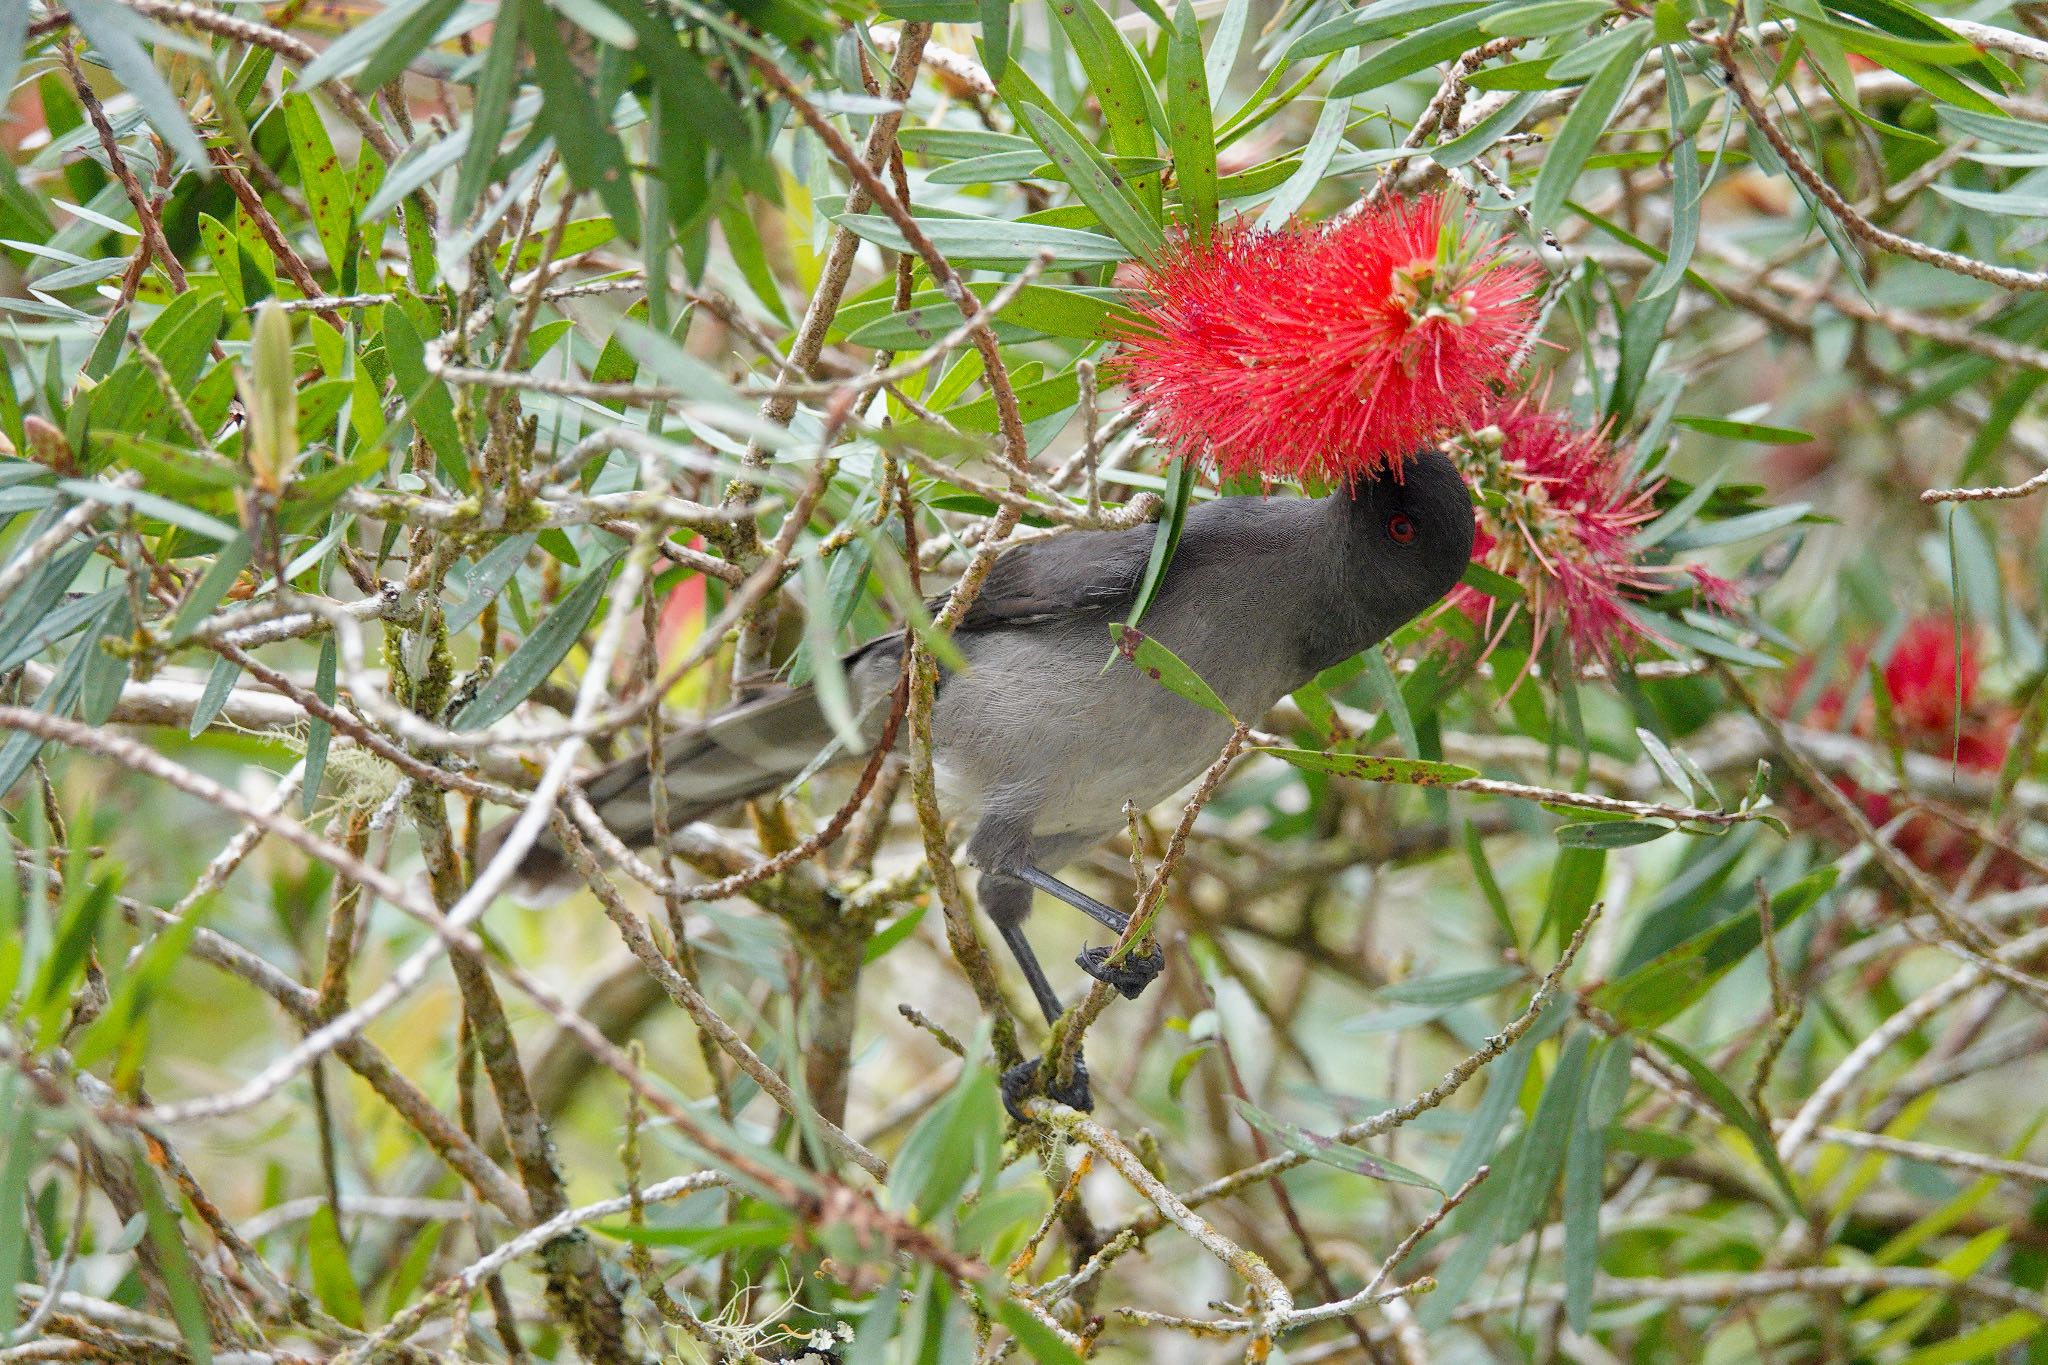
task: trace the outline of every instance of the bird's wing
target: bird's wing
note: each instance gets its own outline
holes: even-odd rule
[[[1121,531],[1079,532],[1021,545],[999,556],[987,580],[957,629],[964,632],[1024,627],[1069,619],[1081,614],[1120,612],[1133,601],[1149,560],[1156,528],[1147,524]]]

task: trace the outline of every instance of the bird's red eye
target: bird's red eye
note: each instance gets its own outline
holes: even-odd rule
[[[1401,544],[1407,544],[1413,541],[1416,535],[1416,525],[1406,514],[1394,513],[1389,518],[1387,525],[1387,532],[1394,541]]]

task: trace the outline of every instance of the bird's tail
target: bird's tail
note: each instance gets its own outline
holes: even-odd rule
[[[670,828],[677,828],[727,805],[766,793],[795,779],[839,741],[810,687],[783,690],[733,707],[664,738],[662,762]],[[644,750],[611,763],[583,783],[585,793],[610,830],[629,847],[642,848],[653,842],[654,826],[648,755]],[[548,829],[521,863],[518,880],[529,893],[567,889],[572,873],[558,838]],[[487,862],[511,827],[509,820],[486,834],[479,855]]]

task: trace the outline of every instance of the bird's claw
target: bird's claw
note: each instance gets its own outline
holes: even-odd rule
[[[1055,1078],[1041,1088],[1039,1081],[1042,1059],[1031,1059],[1018,1063],[1002,1073],[999,1086],[1004,1107],[1011,1117],[1020,1123],[1030,1121],[1020,1109],[1021,1101],[1041,1092],[1048,1098],[1082,1112],[1092,1112],[1093,1103],[1086,1063],[1076,1057],[1071,1079],[1063,1086]]]
[[[1155,944],[1147,953],[1132,952],[1117,964],[1105,964],[1113,948],[1091,946],[1082,948],[1075,962],[1090,976],[1114,988],[1127,999],[1135,1000],[1164,969],[1163,951]]]

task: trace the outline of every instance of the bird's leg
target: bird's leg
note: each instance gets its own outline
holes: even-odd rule
[[[1105,962],[1114,948],[1085,946],[1077,956],[1076,963],[1092,977],[1115,988],[1127,999],[1136,999],[1164,968],[1163,955],[1156,945],[1147,953],[1130,952],[1121,962],[1112,965]],[[1030,886],[1047,892],[1090,917],[1120,938],[1128,931],[1130,920],[1128,916],[1068,885],[1036,866],[1027,864],[1019,869],[1015,875]]]
[[[1022,928],[1030,908],[1031,888],[1013,876],[986,872],[979,881],[979,897],[983,910],[991,918],[1024,976],[1050,1028],[1062,1014],[1062,1006]],[[1039,1059],[1030,1059],[1008,1069],[1001,1077],[1000,1088],[1006,1110],[1020,1122],[1026,1121],[1017,1104],[1038,1088]],[[1051,1080],[1043,1089],[1046,1096],[1085,1112],[1094,1108],[1085,1065],[1077,1056],[1071,1082],[1064,1087]]]

